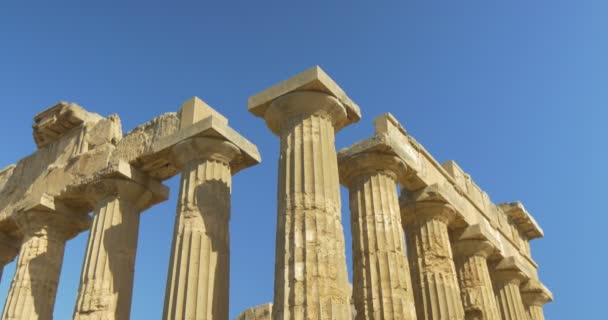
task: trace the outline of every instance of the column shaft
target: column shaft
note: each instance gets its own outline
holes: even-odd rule
[[[99,202],[94,211],[93,221],[88,240],[86,253],[81,276],[81,282],[78,294],[74,315],[75,320],[119,319],[117,320],[129,319],[130,314],[135,261],[139,227],[140,211],[133,197],[125,196],[125,191],[105,197]],[[111,183],[122,184],[126,188],[132,188],[130,192],[138,192],[142,189],[137,184],[124,181],[110,182]]]
[[[520,291],[520,281],[519,276],[512,276],[510,270],[508,273],[505,271],[495,271],[494,278],[494,282],[496,298],[501,315],[503,320],[516,320],[527,319],[528,315],[524,307]]]
[[[58,226],[44,219],[37,219],[36,215],[50,215],[51,213],[40,212],[40,213],[29,212],[22,214],[31,216],[19,223],[24,235],[24,239],[19,254],[15,274],[7,298],[2,316],[2,320],[20,320],[24,319],[33,320],[48,320],[52,319],[55,300],[67,236]]]
[[[231,170],[227,163],[214,160],[192,162],[184,166],[181,178],[180,190],[168,279],[163,318],[169,320],[187,319],[198,320],[227,320],[229,301],[229,261],[230,255],[229,240]]]
[[[416,319],[409,267],[405,253],[405,243],[401,220],[396,184],[394,176],[381,172],[356,178],[350,185],[350,201],[353,244],[353,289],[355,305],[357,312],[356,319],[377,319],[394,320]]]
[[[461,240],[454,245],[455,264],[458,276],[465,315],[465,320],[501,320],[498,310],[488,267],[487,260],[487,253],[481,247],[485,242],[478,240]]]
[[[460,297],[460,293],[450,243],[446,218],[438,214],[427,215],[423,212],[418,212],[419,216],[415,217],[413,222],[407,225],[406,231],[409,257],[412,274],[417,313],[420,320],[448,320],[464,319],[464,312]]]
[[[544,316],[543,307],[542,305],[529,305],[531,306],[527,306],[527,311],[529,316],[531,320],[544,320]]]
[[[349,319],[351,316],[343,231],[341,220],[338,168],[334,140],[335,130],[329,114],[304,114],[297,115],[287,118],[281,129],[279,172],[277,240],[275,271],[275,299],[272,319]],[[321,94],[312,93],[307,95],[314,97]]]

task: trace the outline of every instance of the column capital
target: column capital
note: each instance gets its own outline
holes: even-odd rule
[[[529,279],[526,283],[522,285],[521,289],[521,293],[524,304],[530,306],[537,306],[541,307],[545,304],[554,300],[551,291],[542,284],[539,280],[535,279]]]
[[[455,256],[471,257],[472,256],[480,256],[487,259],[496,249],[490,242],[486,240],[474,239],[465,239],[463,240],[459,240],[452,244],[452,249]]]
[[[215,160],[229,165],[231,161],[241,154],[240,149],[232,143],[228,141],[220,139],[207,137],[196,137],[179,142],[172,149],[172,155],[174,159],[174,162],[178,168],[183,169],[183,166],[195,161]]]
[[[93,208],[103,206],[106,201],[110,201],[116,198],[124,199],[136,206],[140,212],[145,210],[153,205],[166,199],[164,192],[160,194],[161,189],[155,190],[131,180],[116,178],[102,178],[87,185],[85,193],[85,196]]]
[[[361,153],[346,157],[338,157],[339,165],[340,179],[342,184],[349,187],[354,180],[361,177],[371,176],[380,173],[387,175],[397,182],[400,181],[407,171],[407,166],[401,159],[396,156],[389,154],[377,152],[371,152],[369,153]]]
[[[300,116],[320,115],[327,117],[331,120],[336,131],[359,120],[361,116],[359,108],[329,76],[320,67],[316,66],[249,98],[248,109],[256,116],[264,118],[269,129],[275,134],[280,136],[282,131],[291,124],[290,119]]]
[[[449,198],[443,192],[441,186],[433,184],[415,192],[410,192],[402,188],[400,199],[400,205],[403,225],[406,226],[417,221],[423,221],[431,219],[439,220],[449,224],[456,220],[461,218],[454,206],[450,202]]]
[[[513,283],[519,286],[526,281],[529,277],[525,274],[520,266],[520,264],[515,257],[508,257],[503,259],[498,263],[493,265],[492,271],[493,275],[492,278],[497,285],[503,285],[507,283]]]

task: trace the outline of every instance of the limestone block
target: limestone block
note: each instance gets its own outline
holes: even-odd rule
[[[235,318],[235,320],[271,320],[272,310],[272,303],[269,303],[261,305],[243,311],[240,315]]]
[[[59,102],[59,103],[45,110],[34,117],[33,131],[34,139],[38,147],[41,148],[57,140],[72,129],[78,127],[87,122],[96,122],[102,118],[98,115],[94,114],[88,112],[81,107],[73,103]]]

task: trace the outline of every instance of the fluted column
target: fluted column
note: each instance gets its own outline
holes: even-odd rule
[[[2,320],[49,320],[53,318],[53,312],[56,295],[63,259],[65,244],[67,240],[73,237],[88,226],[88,216],[78,216],[65,212],[29,211],[17,213],[15,220],[23,236],[15,273],[4,308]]]
[[[412,279],[418,319],[423,320],[457,320],[464,319],[464,312],[460,296],[460,291],[457,278],[448,231],[448,223],[454,216],[453,208],[445,203],[428,201],[430,202],[418,202],[408,206],[401,206],[405,217],[404,221]]]
[[[19,251],[19,246],[21,241],[12,237],[11,237],[4,233],[0,233],[0,280],[1,282],[4,266],[6,265],[15,259]]]
[[[107,178],[96,182],[89,187],[89,192],[95,199],[96,204],[94,209],[93,220],[88,240],[86,252],[81,275],[81,281],[74,313],[74,319],[81,320],[115,319],[120,320],[129,319],[131,304],[135,261],[139,227],[140,213],[149,206],[152,195],[146,188],[139,184],[129,180]]]
[[[501,320],[498,310],[488,267],[487,257],[495,249],[488,241],[475,239],[458,240],[453,246],[454,259],[460,285],[461,294],[466,320]]]
[[[530,318],[530,320],[544,320],[543,305],[553,300],[552,293],[546,288],[536,279],[531,279],[520,288],[523,303]]]
[[[520,291],[520,285],[525,279],[524,274],[517,270],[507,269],[505,270],[494,270],[492,273],[493,284],[499,311],[503,320],[517,320],[528,319],[528,315],[524,307]]]
[[[339,100],[325,93],[309,91],[296,91],[282,96],[273,101],[264,116],[270,128],[280,136],[280,146],[278,200],[277,244],[275,268],[275,292],[273,312],[273,319],[349,319],[351,315],[343,229],[341,221],[341,209],[338,171],[334,135],[347,116],[345,109]]]
[[[228,320],[230,255],[229,234],[231,178],[230,162],[240,151],[232,144],[223,140],[208,138],[196,138],[177,145],[174,152],[179,159],[177,163],[182,169],[180,189],[166,293],[163,319],[169,320]]]
[[[396,179],[406,171],[405,164],[395,156],[379,153],[365,153],[352,157],[340,158],[340,170],[342,181],[349,187],[353,248],[353,293],[357,320],[392,320],[405,320],[416,319],[416,314],[412,289],[409,266],[405,252],[405,243],[401,220],[397,190]]]

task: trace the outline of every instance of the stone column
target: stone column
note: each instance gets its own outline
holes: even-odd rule
[[[81,275],[81,281],[74,313],[74,320],[123,319],[129,319],[130,315],[132,290],[140,214],[143,210],[151,205],[154,194],[146,187],[131,180],[126,180],[115,178],[105,178],[90,185],[87,192],[95,201],[94,214]]]
[[[427,202],[417,202],[407,205],[402,205],[410,265],[412,272],[412,279],[418,319],[423,320],[447,320],[464,319],[464,314],[448,231],[448,223],[455,215],[454,209],[448,203],[429,201]]]
[[[182,169],[180,189],[166,293],[163,318],[167,320],[206,320],[228,320],[230,255],[229,234],[231,175],[230,161],[240,154],[239,149],[230,142],[211,138],[195,138],[176,145],[174,150],[177,165]]]
[[[358,120],[360,116],[358,108],[330,78],[317,66],[249,98],[249,110],[256,115],[265,119],[270,130],[280,137],[280,156],[279,163],[277,240],[275,270],[275,291],[273,311],[273,319],[351,319],[350,299],[345,253],[344,235],[342,226],[338,168],[335,146],[335,133],[345,126]]]
[[[64,253],[65,243],[81,231],[85,230],[89,221],[86,215],[79,216],[66,212],[53,212],[33,210],[17,213],[15,220],[23,236],[23,240],[20,250],[15,273],[4,308],[2,319],[7,320],[49,320],[53,318],[53,312]]]
[[[458,240],[453,246],[453,250],[456,269],[460,285],[462,299],[466,320],[501,320],[498,310],[488,267],[487,260],[488,256],[494,251],[494,247],[486,240],[472,239]]]
[[[531,320],[544,320],[543,305],[553,300],[551,292],[546,288],[536,279],[530,279],[527,283],[522,286],[520,291],[521,291],[522,298],[524,305]]]
[[[417,319],[412,290],[409,266],[405,252],[405,243],[401,220],[397,190],[397,178],[404,175],[406,170],[405,164],[398,157],[380,152],[360,154],[352,157],[340,159],[341,180],[349,188],[353,247],[353,292],[357,320],[390,319],[401,320]]]
[[[0,282],[2,278],[3,269],[7,264],[14,260],[16,256],[19,251],[19,245],[21,241],[13,238],[9,236],[4,233],[0,233]]]
[[[499,311],[503,320],[515,320],[528,319],[528,315],[524,307],[520,291],[520,284],[525,280],[525,276],[521,271],[513,269],[495,269],[492,273],[493,284]]]

